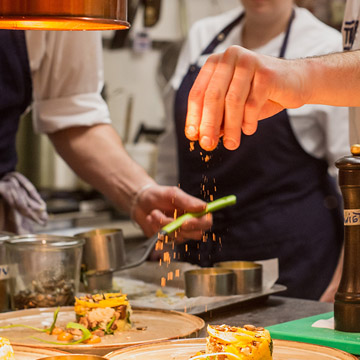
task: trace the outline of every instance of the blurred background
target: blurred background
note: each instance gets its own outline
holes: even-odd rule
[[[105,85],[103,91],[103,95],[109,107],[113,124],[119,133],[130,156],[147,170],[151,176],[156,177],[156,169],[157,139],[164,129],[164,110],[161,95],[163,88],[172,75],[181,45],[191,25],[200,18],[217,14],[239,6],[239,0],[129,0],[129,9],[128,18],[132,26],[130,30],[120,31],[103,31]],[[31,113],[22,119],[18,140],[19,161],[18,170],[25,174],[40,191],[47,203],[49,212],[52,216],[48,226],[52,228],[68,227],[70,221],[77,226],[95,225],[93,214],[97,213],[96,219],[101,222],[114,218],[127,218],[119,209],[114,209],[103,197],[80,180],[54,151],[51,144],[46,136],[33,134]],[[340,30],[344,10],[345,0],[297,0],[296,4],[307,8],[322,21]]]

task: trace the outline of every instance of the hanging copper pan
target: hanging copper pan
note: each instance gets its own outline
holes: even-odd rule
[[[126,29],[130,26],[127,20],[127,0],[0,0],[0,29],[24,29],[47,30],[103,30]]]

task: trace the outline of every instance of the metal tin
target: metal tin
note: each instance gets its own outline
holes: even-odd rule
[[[236,279],[235,294],[246,294],[261,291],[262,289],[262,265],[254,262],[246,261],[227,261],[223,262],[215,263],[215,267],[220,268],[225,268],[231,270],[235,273]]]
[[[187,297],[206,296],[220,296],[235,295],[235,275],[233,271],[227,269],[217,268],[202,268],[200,269],[189,270],[184,273],[185,283],[185,293]]]

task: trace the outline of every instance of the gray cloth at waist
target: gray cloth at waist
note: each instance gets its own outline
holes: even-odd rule
[[[10,172],[0,179],[0,230],[12,232],[18,234],[32,233],[33,225],[35,223],[43,226],[46,224],[48,216],[46,209],[46,204],[30,181],[24,176],[17,172]]]

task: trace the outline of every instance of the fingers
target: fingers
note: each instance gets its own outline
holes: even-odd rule
[[[194,218],[187,220],[175,233],[168,235],[177,241],[181,241],[185,239],[193,239],[198,240],[202,238],[205,231],[209,230],[212,225],[212,214],[207,214],[199,218]],[[147,220],[151,225],[155,234],[160,229],[174,220],[174,218],[168,217],[158,210],[153,210],[150,215],[147,216]]]
[[[267,69],[261,65],[261,57],[252,52],[237,46],[232,46],[222,54],[211,55],[200,72],[189,95],[187,117],[185,131],[186,136],[191,140],[198,140],[201,147],[208,151],[214,150],[218,142],[219,137],[223,135],[223,145],[230,150],[235,150],[240,144],[242,131],[249,136],[257,130],[257,123],[265,105],[269,110],[268,94],[269,88]]]
[[[189,140],[194,141],[199,140],[199,134],[200,122],[202,118],[203,112],[203,106],[204,102],[205,92],[208,87],[210,81],[216,68],[220,55],[211,55],[205,64],[202,68],[198,76],[193,85],[188,98],[188,105],[186,122],[185,127],[185,133]],[[204,138],[203,142],[207,140]]]
[[[147,235],[151,233],[155,233],[179,216],[186,212],[200,212],[205,210],[207,203],[186,193],[177,187],[161,186],[156,185],[146,190],[139,199],[134,212],[134,218],[139,224]],[[207,214],[199,218],[192,218],[186,221],[176,233],[176,236],[180,239],[188,238],[199,239],[203,236],[204,231],[208,230],[212,225],[212,214]]]
[[[234,150],[239,147],[241,139],[241,131],[244,124],[244,109],[251,87],[253,72],[248,70],[251,68],[251,63],[246,55],[236,59],[233,76],[229,85],[225,100],[224,136],[223,141],[224,146],[229,150]]]
[[[181,212],[200,212],[205,210],[207,204],[206,202],[188,194],[179,188],[177,187],[169,187],[168,190],[169,191],[168,196],[171,197],[173,206]]]
[[[223,53],[210,56],[200,72],[189,95],[188,106],[188,111],[185,130],[186,136],[191,140],[198,140],[201,147],[208,151],[214,150],[217,145],[220,136],[223,135],[223,142],[225,147],[230,150],[234,150],[239,146],[241,137],[241,130],[243,125],[245,104],[251,89],[252,81],[254,74],[253,55],[245,49],[233,46]],[[247,121],[245,128],[249,129],[249,124]]]

